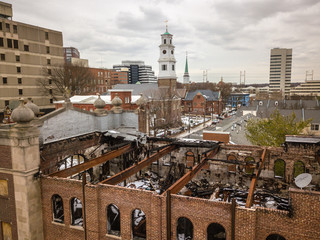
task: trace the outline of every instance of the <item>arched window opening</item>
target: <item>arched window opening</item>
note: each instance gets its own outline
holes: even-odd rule
[[[236,165],[234,164],[230,164],[228,167],[228,171],[234,173],[236,172]],[[233,155],[229,155],[227,158],[228,161],[237,160],[237,158]]]
[[[132,228],[133,240],[139,240],[146,239],[146,217],[144,212],[143,211],[139,209],[135,209],[132,213]]]
[[[300,174],[305,173],[305,166],[303,162],[299,161],[298,161],[294,163],[294,178],[295,178]]]
[[[265,239],[268,240],[286,240],[283,236],[276,234],[272,234],[270,235]]]
[[[246,157],[245,160],[246,164],[245,169],[246,174],[253,174],[254,170],[254,165],[252,165],[256,162],[255,161],[253,157]]]
[[[285,161],[281,159],[277,159],[274,163],[274,176],[278,178],[285,178],[285,170],[286,166],[285,165]]]
[[[64,223],[64,216],[63,201],[61,197],[58,195],[56,194],[52,196],[52,202],[53,220],[54,222],[63,223]]]
[[[113,235],[120,236],[120,213],[119,209],[116,205],[112,204],[110,204],[107,208],[107,233]]]
[[[183,217],[181,217],[178,219],[177,226],[177,232],[176,239],[179,240],[192,240],[193,238],[193,225],[191,221],[187,218]]]
[[[226,234],[225,230],[223,226],[217,223],[212,223],[208,226],[207,231],[207,240],[226,240]]]
[[[164,44],[166,44],[166,39],[164,39]]]
[[[83,219],[82,204],[81,200],[80,200],[77,198],[72,198],[70,203],[71,215],[71,225],[78,226],[83,226]]]
[[[195,162],[195,157],[193,152],[192,151],[188,151],[186,154],[186,167],[188,168],[192,168],[194,166]]]

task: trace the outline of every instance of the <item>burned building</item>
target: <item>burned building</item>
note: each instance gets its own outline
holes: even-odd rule
[[[56,111],[47,117],[31,121],[32,117],[23,120],[17,119],[18,124],[8,126],[0,131],[1,165],[0,171],[1,201],[0,219],[2,226],[0,235],[5,239],[19,239],[23,237],[31,239],[197,239],[253,239],[280,240],[319,239],[320,233],[319,221],[320,217],[320,193],[319,188],[320,138],[310,136],[287,136],[285,145],[281,147],[267,147],[228,145],[221,142],[164,138],[152,138],[138,132],[136,127],[128,128],[130,122],[121,122],[122,116],[118,116],[90,113],[90,117],[66,109]],[[311,183],[302,189],[295,187],[294,179],[303,172],[313,177]]]

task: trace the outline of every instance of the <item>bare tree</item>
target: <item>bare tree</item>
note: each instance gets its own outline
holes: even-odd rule
[[[60,96],[65,96],[66,92],[71,96],[82,93],[85,87],[89,87],[91,88],[94,84],[94,76],[90,70],[86,67],[80,64],[76,64],[64,63],[66,64],[57,65],[50,68],[44,67],[42,70],[43,74],[43,78],[37,80],[37,82],[41,92],[44,95],[51,95],[54,100],[57,100]]]

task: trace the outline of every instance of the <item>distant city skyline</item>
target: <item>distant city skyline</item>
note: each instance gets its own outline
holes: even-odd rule
[[[53,1],[41,0],[12,0],[7,2],[13,4],[13,20],[61,31],[63,32],[64,47],[76,47],[81,52],[81,58],[89,58],[89,66],[110,68],[123,60],[141,60],[152,67],[158,76],[158,66],[160,35],[165,32],[165,20],[168,20],[169,31],[173,36],[175,48],[177,81],[182,82],[185,64],[185,52],[188,51],[189,72],[191,81],[202,82],[202,71],[208,70],[208,81],[217,83],[223,75],[224,81],[240,83],[240,71],[246,71],[246,83],[269,83],[270,49],[278,47],[293,49],[292,64],[292,82],[304,82],[306,71],[314,70],[314,79],[320,79],[320,57],[318,53],[320,46],[320,20],[319,16],[320,2],[316,0],[285,0],[280,2],[275,0],[261,1],[248,0],[214,1],[168,0],[108,1],[96,0],[92,1],[74,0],[65,1],[59,0]]]

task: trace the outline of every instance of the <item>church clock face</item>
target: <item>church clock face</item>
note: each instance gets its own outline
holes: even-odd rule
[[[163,54],[166,54],[166,50],[163,50]]]

